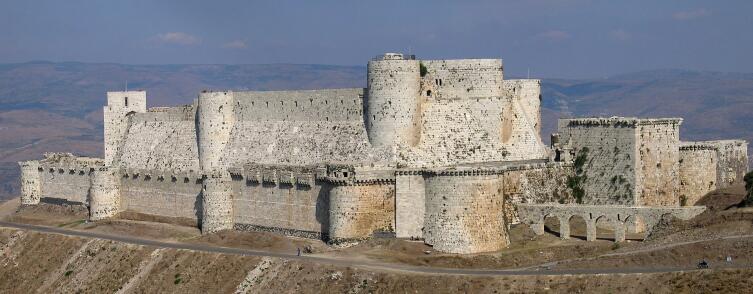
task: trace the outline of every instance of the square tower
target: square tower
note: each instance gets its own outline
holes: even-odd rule
[[[118,153],[119,147],[125,133],[128,128],[128,115],[135,113],[142,113],[146,112],[146,91],[121,91],[117,92],[107,92],[107,105],[103,108],[104,122],[104,143],[105,163],[107,166],[112,165]]]
[[[666,206],[679,206],[679,129],[682,119],[676,118],[644,119],[617,117],[601,118],[559,119],[558,124],[561,142],[570,147],[573,153],[575,174],[567,184],[574,190],[574,194],[581,203],[607,205]]]

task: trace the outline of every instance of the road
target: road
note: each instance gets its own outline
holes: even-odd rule
[[[58,234],[78,237],[102,239],[132,244],[162,248],[181,249],[213,253],[230,254],[248,256],[273,257],[350,267],[373,270],[386,271],[395,271],[419,274],[438,274],[484,276],[514,276],[537,275],[576,275],[609,274],[654,273],[677,272],[696,270],[692,267],[673,267],[617,268],[591,269],[567,269],[537,270],[529,268],[525,269],[469,269],[447,268],[415,266],[358,260],[341,259],[329,257],[278,253],[198,244],[176,243],[158,241],[127,236],[110,235],[101,233],[72,230],[60,228],[0,221],[0,226],[37,232]],[[731,266],[726,268],[752,268],[748,266]]]

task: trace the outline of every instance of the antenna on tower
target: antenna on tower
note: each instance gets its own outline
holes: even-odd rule
[[[527,79],[530,79],[530,68],[528,68],[527,75]]]
[[[128,82],[129,81],[125,80],[125,90],[127,93],[128,89]]]

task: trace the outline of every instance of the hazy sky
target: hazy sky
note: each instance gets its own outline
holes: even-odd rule
[[[501,1],[197,1],[189,0],[161,1],[76,1],[3,0],[0,4],[0,63],[14,63],[34,60],[126,63],[130,64],[203,63],[286,63],[364,65],[369,58],[383,52],[411,52],[422,58],[461,58],[484,57],[503,58],[508,75],[525,75],[529,67],[534,77],[595,77],[646,69],[675,68],[722,71],[753,72],[753,1]]]

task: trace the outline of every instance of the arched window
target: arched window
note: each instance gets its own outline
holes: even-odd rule
[[[426,95],[430,97],[432,92],[430,91],[432,90],[427,90]]]

